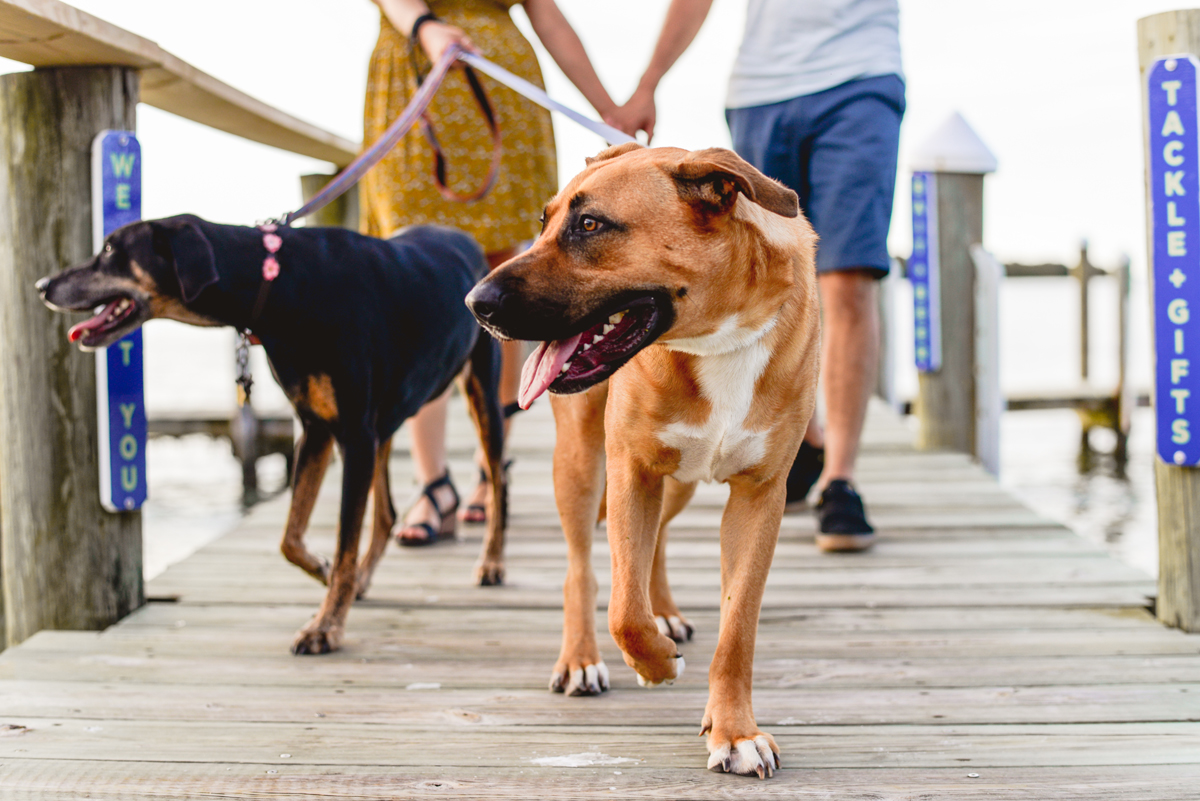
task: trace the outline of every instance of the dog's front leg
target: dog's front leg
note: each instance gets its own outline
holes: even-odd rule
[[[297,445],[292,487],[292,497],[280,551],[288,560],[324,584],[328,584],[330,569],[329,561],[312,553],[306,548],[303,538],[326,470],[333,444],[332,432],[322,423],[303,422],[303,431]]]
[[[740,474],[729,479],[730,495],[721,523],[721,595],[719,640],[709,672],[709,697],[700,733],[708,735],[709,769],[768,778],[779,765],[778,749],[772,737],[758,729],[752,707],[752,672],[758,621],[765,584],[778,537],[784,502],[785,484],[782,474],[767,483]]]
[[[607,479],[608,535],[612,562],[612,593],[609,611],[610,632],[622,651],[626,662],[636,671],[640,685],[651,686],[673,682],[683,671],[684,664],[674,640],[661,632],[656,622],[649,591],[663,494],[663,477],[640,463],[622,443],[609,439]]]
[[[604,488],[604,412],[607,399],[607,383],[576,395],[551,397],[556,427],[556,442],[553,458],[553,478],[555,498],[568,549],[568,565],[564,588],[564,613],[562,647],[551,677],[550,690],[574,696],[596,695],[609,689],[608,670],[599,653],[595,626],[597,585],[591,560],[594,529]]]
[[[319,612],[298,634],[292,647],[293,654],[320,654],[335,650],[340,646],[346,617],[356,595],[357,583],[357,562],[360,533],[375,468],[377,445],[375,438],[364,431],[346,436],[343,445],[343,459],[344,463],[337,548],[327,593]]]

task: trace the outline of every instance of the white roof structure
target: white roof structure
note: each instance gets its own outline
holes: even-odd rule
[[[998,165],[996,157],[957,110],[951,114],[924,142],[917,146],[911,155],[909,167],[913,171],[953,173],[986,174],[996,171]]]

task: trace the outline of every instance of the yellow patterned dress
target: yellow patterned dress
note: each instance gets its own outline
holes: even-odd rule
[[[361,190],[363,231],[374,236],[388,236],[405,225],[432,223],[453,226],[472,234],[488,254],[506,250],[537,236],[542,208],[557,190],[556,156],[549,112],[486,76],[479,75],[497,115],[504,149],[496,182],[489,194],[475,202],[456,202],[443,198],[434,183],[432,150],[417,126],[388,155],[363,178]],[[484,120],[461,71],[453,70],[439,89],[428,112],[447,163],[446,185],[462,195],[473,191],[485,180],[492,155],[492,141]],[[431,0],[429,9],[441,19],[464,30],[486,58],[537,85],[544,86],[534,50],[514,24],[508,10],[518,0]],[[384,15],[378,41],[371,58],[364,114],[364,145],[374,142],[400,113],[416,90],[416,77],[410,62],[408,34],[396,31]],[[426,72],[431,64],[418,45],[418,62]]]

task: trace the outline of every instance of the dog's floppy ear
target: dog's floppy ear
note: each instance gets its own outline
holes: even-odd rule
[[[766,176],[731,150],[720,148],[710,148],[689,153],[682,160],[668,168],[685,200],[708,207],[715,212],[727,212],[732,209],[738,193],[767,210],[785,217],[793,218],[799,215],[798,195],[782,184]]]
[[[609,147],[599,153],[594,157],[587,157],[585,160],[586,165],[590,166],[594,163],[611,159],[617,157],[633,150],[643,149],[642,145],[636,142],[629,142],[619,145]]]
[[[157,223],[166,235],[183,302],[188,303],[198,297],[202,290],[219,280],[212,246],[199,225],[199,219],[191,215],[183,215],[161,220]]]

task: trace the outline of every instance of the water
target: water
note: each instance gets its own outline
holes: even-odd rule
[[[1103,545],[1120,558],[1153,575],[1158,570],[1153,470],[1153,413],[1146,408],[1134,412],[1126,477],[1120,476],[1111,458],[1103,454],[1114,446],[1112,432],[1093,430],[1092,443],[1101,453],[1081,470],[1078,463],[1080,422],[1072,410],[1013,412],[1002,417],[1000,480],[1032,508]],[[235,526],[241,515],[241,471],[224,440],[196,437],[152,440],[147,453],[150,497],[144,509],[146,575],[150,577]],[[1023,279],[1006,281],[1001,301],[1002,383],[1007,390],[1060,389],[1078,385],[1077,286],[1071,279]],[[150,413],[170,411],[232,414],[234,407],[233,332],[225,329],[198,329],[167,321],[153,321],[146,326],[147,404]],[[1093,281],[1092,372],[1098,387],[1115,382],[1114,286],[1104,280]],[[288,409],[286,400],[271,379],[259,348],[255,350],[255,406],[268,414]],[[1146,337],[1136,336],[1145,302],[1135,291],[1131,370],[1136,388],[1149,384]],[[901,369],[898,382],[902,395],[912,395],[917,387],[910,342],[902,337],[894,346]],[[281,456],[260,461],[260,482],[268,489],[282,485],[284,465]],[[901,282],[897,300],[897,331],[911,331],[911,300],[906,282]]]

